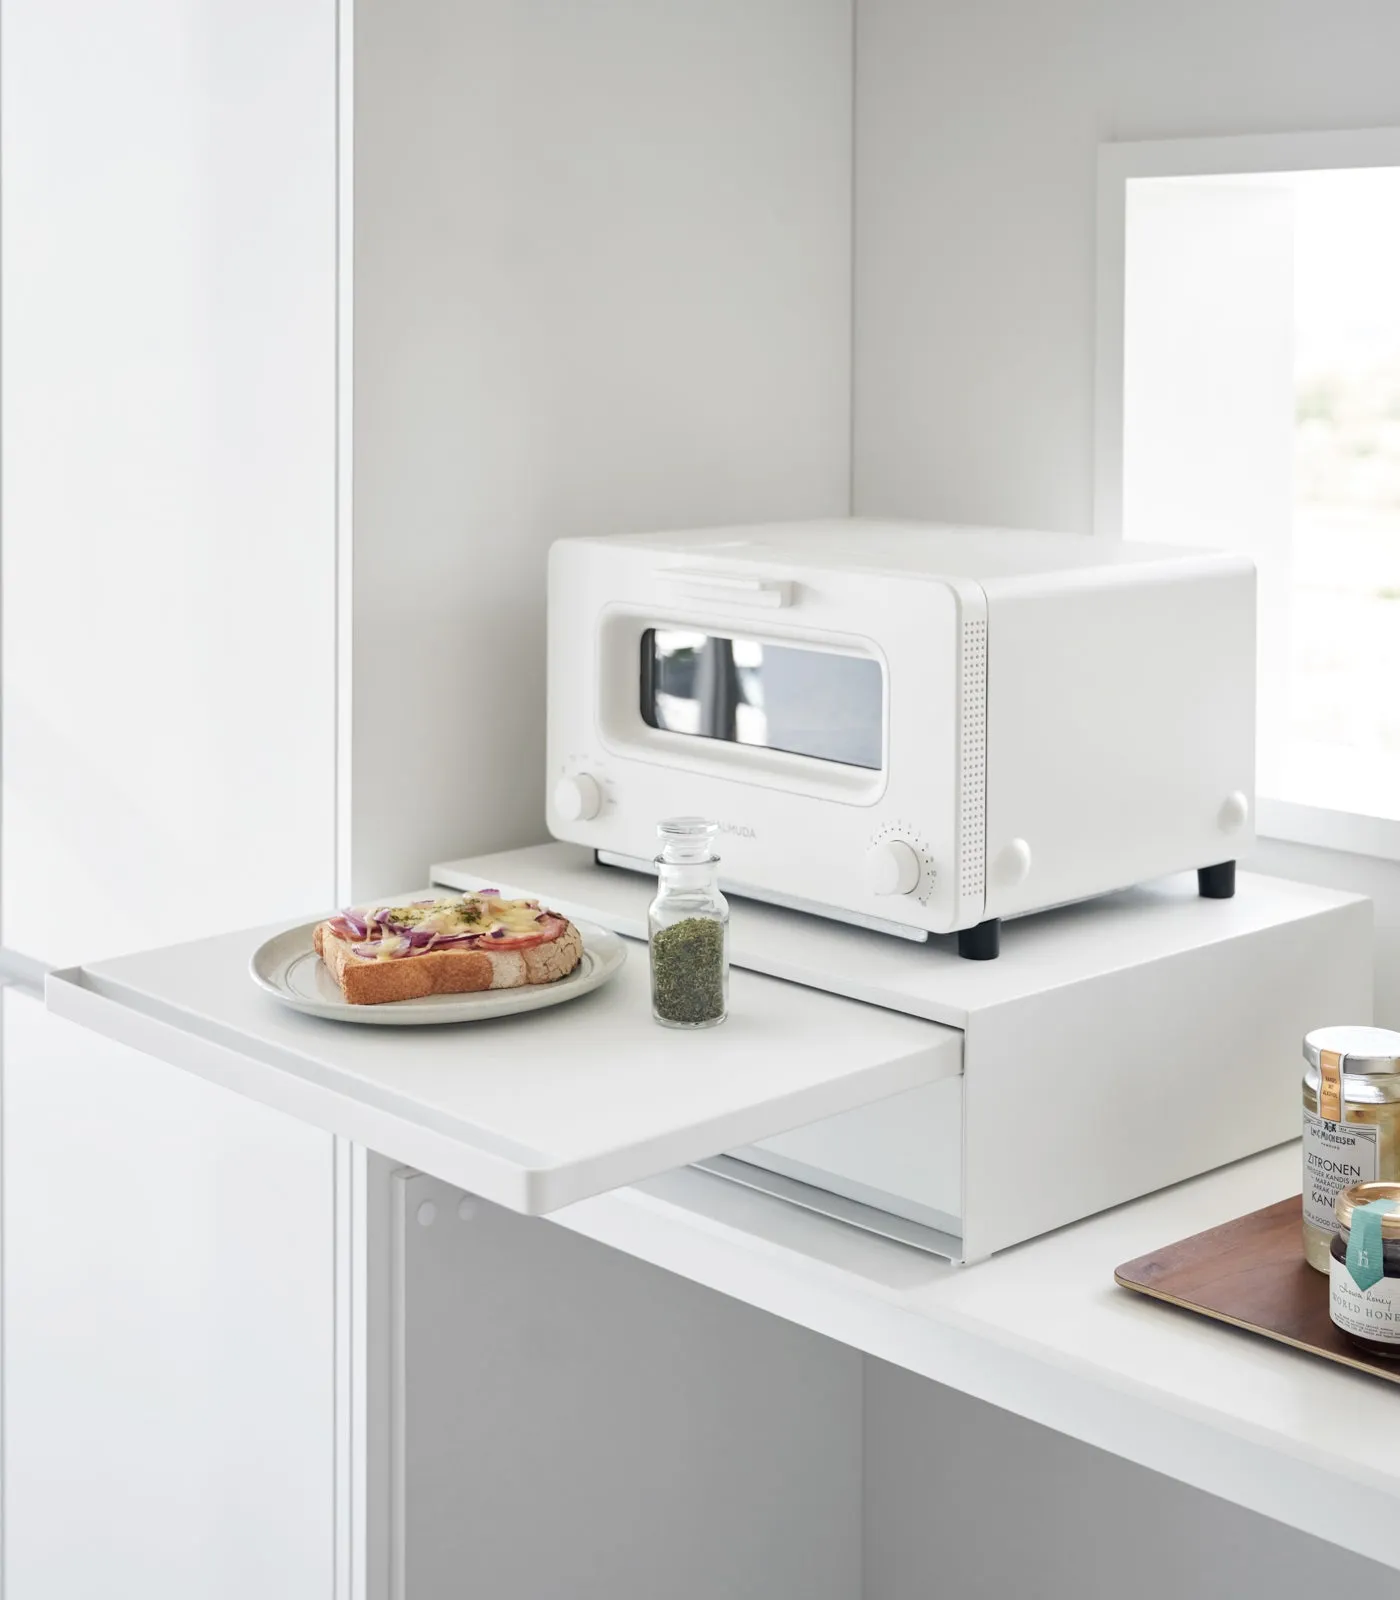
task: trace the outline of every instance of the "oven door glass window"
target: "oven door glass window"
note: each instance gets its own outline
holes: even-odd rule
[[[653,728],[875,770],[882,766],[882,670],[878,661],[869,658],[684,630],[653,628],[641,634],[640,707],[643,720]]]

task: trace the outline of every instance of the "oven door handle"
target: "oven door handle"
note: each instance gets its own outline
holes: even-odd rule
[[[733,604],[768,609],[779,609],[793,604],[795,586],[789,581],[733,575],[716,572],[675,568],[666,568],[655,571],[654,576],[690,598],[720,600]]]

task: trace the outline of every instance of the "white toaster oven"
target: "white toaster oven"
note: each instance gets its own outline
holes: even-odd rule
[[[1255,575],[1247,559],[1220,553],[1040,534],[848,520],[564,540],[550,551],[548,642],[548,824],[555,837],[591,847],[604,862],[649,870],[658,818],[696,812],[719,821],[725,885],[738,893],[915,938],[957,932],[965,956],[995,956],[1000,920],[1196,867],[1204,895],[1232,893],[1234,859],[1252,840],[1255,672]]]

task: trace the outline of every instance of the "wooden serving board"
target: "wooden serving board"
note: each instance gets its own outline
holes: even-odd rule
[[[1302,1254],[1301,1196],[1295,1196],[1124,1264],[1114,1274],[1119,1285],[1189,1311],[1239,1327],[1306,1352],[1400,1384],[1400,1363],[1370,1356],[1349,1341],[1330,1320],[1328,1279],[1308,1265]]]

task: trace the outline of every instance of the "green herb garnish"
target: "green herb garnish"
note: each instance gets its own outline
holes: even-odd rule
[[[690,917],[654,934],[650,945],[653,1003],[657,1015],[667,1021],[691,1025],[715,1021],[725,1015],[724,995],[725,931],[722,924],[710,918]]]

